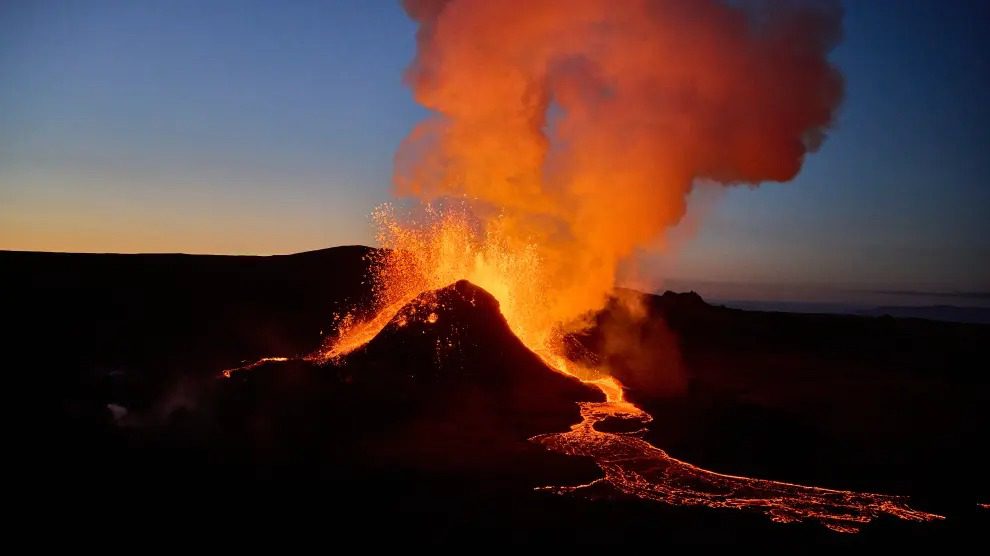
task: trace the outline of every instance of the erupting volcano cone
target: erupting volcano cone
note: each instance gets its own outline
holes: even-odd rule
[[[401,309],[371,342],[342,359],[340,365],[350,381],[376,383],[396,382],[411,388],[423,388],[426,384],[441,385],[446,383],[475,384],[484,388],[490,396],[505,397],[505,410],[525,414],[572,413],[567,407],[577,401],[603,400],[599,390],[549,368],[513,334],[499,310],[499,303],[491,294],[462,279],[451,286],[422,294]]]
[[[310,361],[267,362],[246,372],[235,372],[225,385],[224,404],[250,412],[238,419],[251,423],[281,451],[292,452],[276,431],[313,431],[300,437],[301,442],[319,442],[314,436],[352,437],[355,451],[372,457],[373,461],[432,469],[481,469],[523,476],[549,463],[573,467],[574,462],[549,453],[527,439],[549,431],[565,431],[581,418],[578,402],[605,401],[600,390],[549,368],[516,337],[509,328],[494,297],[465,280],[444,288],[421,294],[398,312],[370,343],[323,366]],[[582,476],[589,467],[581,462]],[[341,445],[338,454],[351,449]]]

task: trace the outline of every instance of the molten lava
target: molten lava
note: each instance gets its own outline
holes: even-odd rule
[[[943,518],[938,515],[915,510],[907,506],[905,497],[827,489],[768,480],[722,474],[706,470],[674,458],[641,438],[642,430],[629,433],[600,432],[594,426],[608,419],[638,420],[645,425],[653,420],[651,416],[622,398],[622,385],[612,379],[585,382],[601,387],[609,399],[603,403],[584,402],[580,404],[583,421],[572,426],[569,432],[540,435],[531,440],[555,451],[570,455],[591,457],[603,471],[604,477],[585,485],[546,487],[551,491],[559,493],[592,493],[595,487],[603,486],[621,494],[673,505],[704,506],[715,508],[752,509],[764,511],[775,522],[785,523],[815,519],[836,532],[857,533],[863,525],[884,513],[909,521],[929,521]]]
[[[286,357],[277,356],[275,357],[264,357],[255,361],[251,362],[239,367],[224,369],[221,373],[222,378],[231,378],[235,373],[252,370],[268,363],[279,362],[286,362],[290,359]]]
[[[557,368],[588,378],[599,375],[578,368],[559,356],[559,344],[565,332],[582,325],[574,305],[561,309],[560,297],[568,294],[554,290],[555,281],[534,243],[517,238],[503,228],[504,222],[498,219],[488,221],[482,231],[465,205],[443,209],[427,206],[421,221],[401,224],[389,207],[381,207],[374,216],[379,228],[378,242],[383,248],[372,255],[371,273],[376,307],[371,317],[362,318],[352,312],[339,317],[336,335],[329,338],[318,359],[325,361],[345,355],[371,340],[399,310],[422,293],[437,290],[463,278],[489,292],[499,300],[501,310],[513,331],[528,347]],[[596,295],[594,304],[580,306],[586,311],[602,304]]]
[[[913,522],[943,519],[939,515],[918,511],[908,507],[903,497],[827,489],[711,472],[674,458],[641,438],[646,429],[626,433],[600,431],[595,426],[609,419],[645,425],[653,421],[652,416],[624,398],[623,385],[603,369],[589,369],[565,357],[561,325],[548,320],[543,312],[553,291],[540,288],[540,259],[524,249],[517,255],[490,237],[478,237],[462,214],[433,211],[426,227],[403,227],[380,212],[384,231],[380,239],[390,248],[380,252],[372,265],[378,306],[372,316],[362,321],[350,314],[343,316],[337,336],[321,351],[308,358],[323,361],[344,356],[376,336],[396,315],[397,310],[419,296],[464,277],[485,289],[505,295],[502,311],[512,331],[552,369],[575,377],[605,393],[605,402],[581,402],[582,421],[572,426],[569,432],[540,435],[530,440],[556,452],[593,458],[605,476],[587,485],[546,487],[550,492],[594,494],[596,487],[611,489],[612,493],[676,505],[706,506],[713,508],[756,509],[767,513],[776,523],[816,520],[834,531],[853,532],[883,513]],[[432,323],[438,318],[428,300],[425,306],[402,316]]]

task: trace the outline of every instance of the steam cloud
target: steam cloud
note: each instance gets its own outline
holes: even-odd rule
[[[500,241],[538,246],[544,265],[544,281],[554,286],[554,298],[545,310],[561,323],[599,306],[613,286],[618,265],[683,217],[686,196],[697,179],[729,185],[791,180],[799,171],[805,155],[821,145],[843,95],[842,77],[826,56],[841,36],[841,10],[836,2],[722,2],[711,0],[530,0],[523,3],[485,0],[405,0],[405,9],[419,25],[417,57],[405,75],[417,101],[435,113],[409,133],[396,156],[395,182],[398,194],[429,200],[451,197],[466,198],[482,221],[497,222]]]

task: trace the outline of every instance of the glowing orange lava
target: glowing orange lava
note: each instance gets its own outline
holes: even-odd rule
[[[615,493],[668,504],[762,510],[778,523],[815,519],[834,531],[853,532],[883,513],[913,522],[943,519],[939,515],[912,510],[902,497],[820,488],[711,472],[674,458],[641,438],[645,429],[627,433],[601,432],[595,426],[609,418],[646,425],[653,417],[624,398],[622,383],[601,370],[578,366],[564,356],[561,342],[565,326],[547,317],[555,292],[544,287],[546,275],[535,249],[507,250],[505,241],[491,231],[479,235],[462,212],[431,211],[425,225],[402,227],[384,210],[377,215],[384,231],[379,239],[387,247],[373,263],[378,307],[373,316],[361,322],[351,315],[343,316],[337,336],[312,359],[324,361],[345,355],[373,338],[402,308],[424,291],[439,289],[463,277],[494,294],[512,331],[551,368],[601,389],[607,401],[580,403],[582,419],[567,432],[540,435],[530,440],[563,454],[591,457],[603,471],[604,477],[586,485],[545,487],[549,492],[593,495],[596,488],[608,488]],[[431,307],[413,313],[411,317],[434,323],[437,316]]]
[[[336,334],[329,339],[317,358],[326,361],[345,355],[371,340],[399,310],[422,293],[442,288],[463,278],[487,291],[499,300],[501,310],[515,333],[525,344],[559,369],[590,378],[557,355],[559,342],[565,331],[580,326],[580,315],[601,305],[605,298],[605,291],[578,296],[557,290],[562,284],[537,243],[507,231],[511,224],[509,218],[492,218],[482,224],[473,221],[466,207],[441,209],[428,206],[421,221],[403,225],[395,217],[388,206],[376,210],[374,217],[379,227],[378,243],[384,248],[373,254],[371,269],[376,306],[372,317],[361,319],[351,313],[339,317]]]
[[[239,367],[224,369],[220,373],[223,378],[230,378],[235,374],[239,372],[252,370],[267,363],[276,362],[285,362],[290,359],[286,357],[265,357]]]
[[[572,426],[570,432],[541,435],[530,440],[562,454],[592,457],[605,474],[602,478],[584,485],[548,487],[544,489],[558,493],[586,493],[592,497],[600,486],[609,489],[606,494],[622,494],[673,505],[704,506],[713,508],[752,509],[763,511],[775,522],[786,523],[813,519],[836,532],[855,533],[865,524],[883,514],[913,521],[928,521],[944,518],[939,515],[918,511],[908,507],[904,497],[828,489],[760,479],[722,474],[706,470],[674,458],[641,438],[643,430],[626,433],[601,432],[594,426],[607,419],[637,420],[644,425],[652,421],[652,417],[631,403],[622,400],[622,385],[612,378],[586,382],[600,387],[609,399],[601,403],[585,402],[580,404],[583,421]]]

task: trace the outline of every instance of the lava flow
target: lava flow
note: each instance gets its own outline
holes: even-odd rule
[[[614,489],[617,493],[668,504],[720,508],[762,510],[775,522],[786,523],[814,519],[835,532],[857,533],[862,526],[882,514],[912,521],[929,521],[944,518],[938,515],[915,510],[907,506],[904,497],[828,489],[768,480],[722,474],[706,470],[674,458],[641,438],[643,430],[627,433],[601,432],[594,426],[608,419],[638,420],[644,425],[653,420],[651,416],[623,398],[621,384],[612,378],[586,382],[600,387],[607,397],[605,403],[581,402],[582,421],[572,426],[569,432],[540,435],[531,440],[555,451],[570,455],[591,457],[603,471],[604,477],[585,485],[546,487],[557,493],[593,493],[598,486]]]
[[[572,426],[569,432],[540,435],[530,440],[561,454],[591,457],[603,471],[603,477],[587,485],[545,487],[552,492],[595,495],[599,488],[613,489],[611,493],[675,505],[761,510],[778,523],[814,520],[837,532],[857,532],[861,526],[884,514],[911,521],[932,521],[943,517],[909,508],[904,497],[836,490],[716,473],[673,458],[641,437],[652,416],[625,399],[622,383],[602,370],[585,368],[563,356],[560,327],[540,331],[543,319],[527,321],[542,306],[526,290],[530,277],[539,271],[539,259],[524,255],[517,259],[511,252],[499,251],[498,244],[474,237],[461,214],[434,213],[435,218],[427,228],[405,228],[392,221],[382,220],[386,233],[380,238],[393,248],[380,251],[372,266],[379,308],[372,316],[361,321],[350,315],[344,317],[336,338],[310,360],[325,361],[343,356],[367,342],[395,317],[397,305],[405,304],[422,293],[452,283],[451,277],[459,272],[487,290],[522,294],[521,298],[534,303],[526,308],[516,296],[499,305],[511,329],[525,331],[517,336],[551,368],[599,388],[605,395],[607,401],[580,403],[582,421]],[[632,432],[603,432],[595,427],[607,419],[641,425],[640,430]],[[409,316],[433,323],[435,307],[425,307]]]

